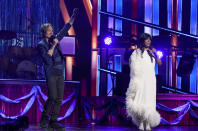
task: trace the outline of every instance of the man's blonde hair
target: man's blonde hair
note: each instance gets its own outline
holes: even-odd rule
[[[41,25],[40,32],[42,37],[44,38],[48,28],[51,26],[51,27],[53,26],[49,23],[44,23],[46,24]]]

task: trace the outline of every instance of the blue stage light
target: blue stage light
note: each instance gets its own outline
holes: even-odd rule
[[[162,51],[157,51],[157,55],[160,60],[163,56],[163,55]]]
[[[112,43],[112,39],[109,35],[108,37],[105,37],[104,41],[105,45],[110,45]]]

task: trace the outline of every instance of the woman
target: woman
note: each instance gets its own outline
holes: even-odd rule
[[[155,55],[156,51],[154,48],[151,48],[151,37],[148,33],[143,33],[140,38],[140,43],[138,48],[134,51],[130,57],[130,81],[129,86],[126,93],[126,105],[127,115],[131,117],[132,117],[132,121],[138,126],[140,130],[144,130],[144,125],[146,126],[146,130],[151,130],[151,127],[154,127],[160,124],[160,116],[158,112],[156,110],[156,85],[155,68],[154,70],[155,65],[155,61],[160,65],[162,64],[160,59]]]

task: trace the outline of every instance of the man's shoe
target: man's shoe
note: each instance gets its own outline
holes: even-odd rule
[[[46,120],[40,120],[39,124],[39,128],[43,129],[47,128]]]
[[[48,128],[59,129],[64,129],[66,127],[60,124],[56,121],[50,121],[48,125]]]
[[[48,115],[42,115],[39,123],[39,128],[44,129],[48,127],[47,124],[47,122],[49,119]]]

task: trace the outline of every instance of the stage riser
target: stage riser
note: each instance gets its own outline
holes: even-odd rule
[[[127,118],[126,113],[125,107],[117,106],[116,108],[115,104],[112,110],[104,121],[101,121],[102,118],[111,106],[116,103],[113,102],[118,102],[125,103],[125,97],[78,97],[74,97],[66,104],[61,107],[60,114],[59,116],[64,116],[70,106],[75,98],[77,98],[75,109],[70,116],[66,118],[61,121],[63,123],[80,123],[78,122],[85,123],[94,123],[93,121],[89,120],[85,113],[85,109],[84,107],[85,103],[89,104],[91,108],[87,108],[89,113],[88,113],[92,119],[96,120],[95,123],[101,124],[125,125],[125,124],[129,125],[133,125],[130,120],[130,118]],[[157,102],[162,104],[170,108],[174,108],[182,105],[187,103],[188,100],[192,100],[198,104],[198,96],[192,95],[165,94],[157,94]],[[30,93],[33,85],[27,84],[21,85],[23,84],[0,84],[0,94],[1,94],[13,100],[21,97]],[[28,100],[27,99],[18,104],[10,104],[0,101],[0,109],[7,115],[14,116],[21,113],[26,105]],[[41,112],[39,109],[36,99],[29,111],[25,114],[29,119],[29,123],[35,123],[39,122],[41,116]],[[184,117],[181,122],[176,125],[197,125],[197,120],[191,116],[188,112]],[[64,100],[77,88],[79,88],[79,84],[73,84],[69,86],[66,83],[64,94]],[[159,109],[161,116],[170,122],[178,117],[176,113],[166,112]],[[43,93],[47,96],[47,92],[45,84],[41,84],[40,87]],[[100,110],[96,109],[108,103],[108,102],[112,102],[105,108]],[[119,114],[121,118],[116,118],[115,114]],[[1,116],[0,121],[7,121],[7,119],[3,119]],[[195,113],[198,114],[198,110],[194,109]],[[43,105],[44,101],[39,97]],[[116,113],[112,112],[116,110]]]

